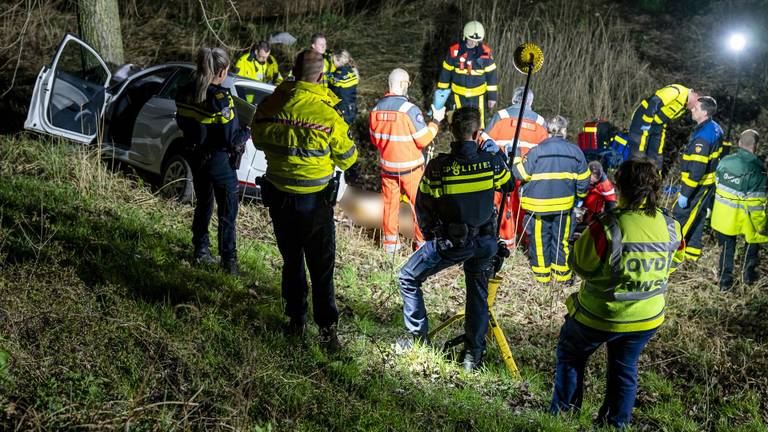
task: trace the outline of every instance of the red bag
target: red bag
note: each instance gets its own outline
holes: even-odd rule
[[[585,122],[582,131],[578,134],[578,138],[577,142],[579,147],[582,151],[594,151],[608,146],[610,141],[616,132],[616,128],[608,121],[604,119],[596,119],[591,121]]]

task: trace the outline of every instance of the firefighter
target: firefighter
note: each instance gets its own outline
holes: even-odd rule
[[[217,263],[216,258],[211,254],[208,228],[212,214],[215,196],[218,219],[218,247],[221,258],[220,264],[227,273],[237,276],[236,233],[236,219],[238,211],[238,182],[236,172],[249,135],[249,130],[240,127],[235,111],[233,100],[228,88],[220,86],[227,76],[230,64],[227,54],[220,48],[201,47],[197,54],[197,66],[193,80],[177,93],[177,121],[188,147],[192,149],[190,158],[196,201],[192,226],[195,264]]]
[[[265,41],[260,41],[238,59],[235,65],[235,70],[238,75],[243,77],[270,84],[278,85],[284,80],[280,73],[277,61],[270,53],[271,49],[269,43]]]
[[[584,155],[578,147],[565,139],[567,130],[567,120],[561,116],[555,116],[548,124],[550,137],[529,150],[528,154],[515,163],[512,171],[516,178],[526,184],[521,187],[521,206],[526,212],[524,224],[529,240],[529,258],[536,281],[548,283],[553,277],[556,281],[572,283],[572,273],[567,264],[569,250],[568,245],[571,227],[571,214],[574,206],[579,207],[588,190],[590,174]]]
[[[550,413],[581,409],[586,365],[589,358],[604,342],[607,346],[606,393],[596,423],[622,428],[629,426],[637,389],[637,363],[642,350],[664,320],[665,300],[669,276],[684,259],[681,225],[667,214],[659,202],[661,182],[655,163],[645,156],[637,156],[625,162],[617,169],[616,180],[620,195],[618,209],[602,214],[577,240],[569,262],[574,271],[583,279],[580,290],[565,300],[568,312],[560,332],[556,353],[557,359]]]
[[[337,107],[348,125],[351,125],[357,114],[357,87],[359,83],[359,73],[355,63],[348,51],[344,49],[332,54],[332,58],[335,69],[335,71],[329,75],[329,87],[341,101]]]
[[[332,58],[333,52],[327,49],[327,42],[325,36],[320,33],[316,33],[311,36],[311,49],[322,55],[323,61],[323,76],[320,83],[325,86],[327,86],[329,77],[335,70],[335,66]]]
[[[321,345],[332,353],[340,347],[336,330],[338,318],[333,281],[335,254],[335,228],[332,209],[335,204],[334,179],[334,166],[344,169],[350,168],[357,159],[357,150],[349,134],[348,126],[334,108],[339,101],[332,92],[320,84],[323,73],[323,57],[310,49],[298,54],[293,71],[296,81],[283,83],[258,106],[253,122],[253,140],[256,148],[264,151],[267,162],[265,180],[261,186],[263,203],[269,208],[278,247],[283,258],[282,279],[282,295],[286,303],[285,313],[291,319],[286,329],[288,334],[301,337],[305,330],[308,286],[305,273],[305,262],[310,273],[314,319],[320,330]]]
[[[692,109],[699,96],[695,91],[679,84],[673,84],[656,91],[653,95],[643,100],[634,112],[629,129],[628,145],[631,154],[644,154],[656,162],[660,171],[663,165],[663,151],[665,142],[667,125],[669,121],[682,117],[687,108]]]
[[[453,44],[449,49],[449,53],[442,64],[437,86],[438,90],[450,89],[453,94],[452,103],[455,108],[460,108],[464,106],[473,106],[479,109],[481,117],[481,125],[485,125],[485,108],[493,109],[497,100],[497,72],[491,49],[483,41],[485,34],[482,24],[476,21],[470,21],[465,26],[463,32],[464,41]]]
[[[692,134],[688,145],[682,154],[681,169],[681,186],[677,201],[673,209],[673,215],[681,224],[686,243],[686,258],[695,261],[701,257],[701,241],[708,211],[711,210],[715,191],[715,171],[721,156],[723,133],[721,128],[712,118],[717,109],[716,100],[710,97],[700,97],[691,110],[693,120],[697,123]]]
[[[424,158],[421,150],[429,145],[438,133],[438,123],[444,118],[445,108],[433,110],[433,121],[426,123],[421,110],[408,100],[407,93],[410,85],[409,76],[405,70],[398,68],[392,71],[389,76],[389,91],[370,112],[370,134],[372,142],[380,152],[380,161],[383,202],[383,245],[386,253],[394,253],[400,248],[398,231],[399,219],[399,206],[401,195],[405,194],[413,210],[417,189],[424,170]],[[413,212],[414,226],[414,238],[419,246],[424,242],[424,238],[416,223],[415,211]]]
[[[466,312],[463,365],[467,371],[474,370],[480,364],[484,350],[489,318],[487,299],[488,281],[493,272],[491,259],[496,255],[498,249],[493,198],[495,190],[512,187],[511,175],[499,154],[479,150],[476,140],[481,125],[479,109],[465,106],[454,113],[451,128],[454,139],[450,154],[440,154],[428,164],[417,195],[416,204],[419,225],[428,242],[411,256],[399,273],[399,285],[403,303],[404,320],[408,335],[397,342],[401,348],[409,348],[415,342],[427,342],[428,322],[421,286],[428,277],[462,262],[466,281]]]
[[[760,244],[768,242],[768,235],[766,223],[766,214],[768,179],[763,161],[755,154],[759,138],[758,132],[750,129],[741,134],[736,152],[722,159],[716,170],[716,188],[711,223],[712,227],[717,233],[720,246],[719,275],[719,285],[721,290],[726,291],[732,289],[734,259],[737,236],[743,235],[746,243],[745,258],[742,275],[743,282],[749,286],[758,280],[757,268],[759,263],[759,254]]]
[[[509,153],[512,147],[525,87],[517,87],[513,94],[512,105],[495,113],[485,129],[488,134],[505,153]],[[519,156],[524,157],[530,149],[548,137],[546,122],[544,118],[532,110],[532,106],[534,95],[530,89],[526,99],[526,105],[518,142]],[[520,207],[519,198],[519,182],[516,182],[516,189],[508,195],[500,230],[500,237],[509,245],[513,244],[516,237],[523,234],[523,220],[525,213]],[[501,198],[501,194],[497,193],[496,202],[497,209]]]

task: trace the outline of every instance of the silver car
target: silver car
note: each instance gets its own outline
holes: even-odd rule
[[[36,81],[24,129],[61,137],[82,143],[100,144],[103,155],[159,176],[161,193],[186,202],[193,200],[192,173],[180,130],[175,121],[176,108],[175,97],[179,89],[192,79],[195,65],[186,63],[168,63],[143,69],[130,65],[123,65],[113,74],[95,50],[72,34],[67,34],[60,44],[51,64],[42,68]],[[242,124],[247,124],[258,103],[273,92],[274,86],[230,74],[222,85],[229,88],[235,100],[236,110]],[[257,150],[249,138],[237,175],[241,189],[246,196],[254,198],[261,197],[255,179],[266,172],[266,162],[263,152]],[[339,194],[340,199],[346,186],[342,178]]]

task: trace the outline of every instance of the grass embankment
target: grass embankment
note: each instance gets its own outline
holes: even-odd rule
[[[281,335],[282,303],[279,293],[280,260],[264,209],[255,205],[243,206],[240,217],[239,251],[243,276],[237,280],[210,269],[191,268],[189,238],[190,208],[154,198],[146,189],[108,171],[82,148],[24,138],[4,138],[0,146],[0,253],[4,263],[0,271],[0,338],[9,357],[0,374],[0,423],[6,429],[110,428],[167,429],[310,430],[587,430],[602,396],[604,363],[598,354],[590,367],[584,414],[560,419],[543,414],[549,399],[557,330],[562,321],[564,290],[557,286],[542,287],[533,283],[523,258],[516,254],[506,267],[505,283],[496,308],[526,382],[517,384],[507,376],[492,345],[484,372],[467,376],[450,358],[425,348],[404,356],[395,355],[390,345],[402,331],[400,302],[393,276],[406,255],[389,259],[354,228],[338,226],[337,282],[344,353],[330,358],[318,349],[312,334],[307,344],[297,347]],[[763,283],[745,292],[723,296],[714,293],[712,252],[698,265],[688,265],[673,278],[668,320],[642,357],[636,424],[640,430],[764,430],[765,389],[768,384],[764,316],[768,306]],[[427,304],[434,324],[460,308],[463,301],[463,281],[455,268],[427,284]]]

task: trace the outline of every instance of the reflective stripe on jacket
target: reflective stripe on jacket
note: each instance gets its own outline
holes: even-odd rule
[[[430,238],[432,232],[441,225],[455,223],[466,224],[473,227],[480,227],[494,220],[494,191],[511,180],[511,175],[506,165],[497,153],[481,151],[475,141],[451,143],[451,154],[440,154],[429,163],[422,178],[416,200],[416,210],[419,227],[426,238]]]
[[[576,197],[585,198],[590,182],[590,172],[583,153],[577,146],[559,137],[550,137],[534,147],[518,162],[514,164],[512,171],[515,177],[526,184],[522,186],[520,192],[522,209],[544,215],[569,211],[573,208]]]
[[[337,69],[329,75],[329,87],[341,100],[342,107],[352,105],[356,105],[357,99],[357,87],[359,83],[359,78],[357,70],[350,66],[344,66]]]
[[[642,114],[643,123],[649,127],[651,123],[661,124],[665,124],[682,116],[686,111],[688,95],[691,89],[678,84],[672,84],[656,91],[654,95],[642,101],[635,111]]]
[[[284,80],[279,71],[278,64],[275,58],[271,54],[263,64],[258,61],[253,53],[249,52],[239,57],[235,65],[236,75],[262,82],[278,85]]]
[[[372,142],[380,152],[380,165],[383,171],[393,173],[409,172],[423,164],[424,160],[421,150],[432,142],[438,131],[438,125],[434,122],[426,124],[421,110],[409,101],[405,96],[386,94],[370,112],[370,136]]]
[[[487,45],[482,43],[473,48],[468,48],[465,41],[450,46],[448,54],[442,63],[442,67],[439,75],[437,87],[441,89],[451,89],[454,94],[469,97],[473,97],[487,94],[488,100],[495,101],[497,97],[498,86],[497,67],[493,58],[491,49]]]
[[[768,242],[768,236],[766,232],[766,215],[768,178],[765,167],[761,159],[749,151],[739,148],[736,152],[724,158],[718,166],[716,173],[716,191],[715,200],[712,211],[711,225],[714,230],[729,236],[744,235],[746,243],[763,243]]]
[[[498,146],[507,151],[512,147],[518,119],[520,111],[520,105],[513,105],[505,109],[499,111],[492,117],[485,130]],[[518,142],[519,156],[521,157],[525,156],[531,148],[548,138],[547,127],[545,119],[530,109],[525,109]]]
[[[649,330],[658,327],[664,321],[665,301],[664,294],[668,288],[668,277],[685,258],[680,224],[660,209],[652,217],[638,211],[618,209],[604,214],[586,230],[576,242],[569,260],[570,266],[583,280],[580,290],[567,299],[566,304],[570,315],[583,324],[596,329],[611,332],[629,332]]]
[[[681,179],[682,183],[680,193],[690,199],[701,187],[715,184],[715,173],[722,151],[722,145],[723,132],[719,125],[713,120],[709,119],[695,127],[688,145],[682,154],[681,173]]]
[[[176,102],[176,121],[184,136],[184,140],[197,151],[209,152],[214,151],[231,151],[237,146],[247,141],[249,136],[245,129],[240,127],[236,114],[233,98],[227,88],[216,85],[210,85],[206,91],[206,99],[199,103],[193,100],[195,93],[195,83],[191,82],[178,91]]]
[[[264,151],[267,161],[267,179],[284,192],[300,194],[312,193],[324,189],[332,178],[335,165],[342,169],[347,169],[356,161],[358,153],[356,147],[349,134],[348,126],[333,107],[340,101],[330,90],[320,85],[299,81],[282,84],[258,106],[252,125],[253,142],[256,148]]]

